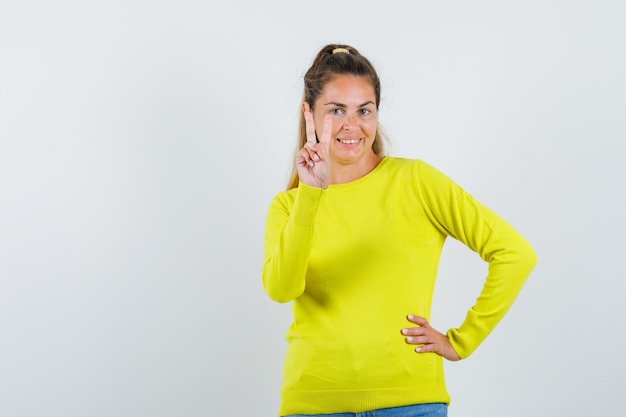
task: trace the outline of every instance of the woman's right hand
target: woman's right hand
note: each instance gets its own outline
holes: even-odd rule
[[[324,119],[324,127],[318,144],[315,128],[313,116],[310,111],[305,110],[304,114],[306,125],[306,129],[307,141],[304,147],[299,150],[296,157],[296,166],[299,178],[302,183],[311,186],[324,189],[328,187],[330,174],[329,148],[332,129],[332,119],[330,115],[326,115]]]

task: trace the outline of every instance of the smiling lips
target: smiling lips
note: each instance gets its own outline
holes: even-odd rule
[[[361,140],[359,139],[344,139],[338,138],[337,140],[344,144],[350,145],[358,143]]]

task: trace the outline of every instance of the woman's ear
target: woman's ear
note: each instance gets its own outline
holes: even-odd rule
[[[308,102],[304,101],[302,104],[303,113],[304,112],[311,112],[311,110],[310,106]]]

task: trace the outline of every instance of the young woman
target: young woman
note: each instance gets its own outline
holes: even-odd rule
[[[285,360],[280,415],[353,415],[367,411],[372,416],[446,416],[449,397],[444,384],[443,358],[453,361],[468,357],[505,315],[535,264],[537,256],[525,239],[501,218],[474,199],[450,179],[423,161],[385,156],[378,124],[380,81],[370,62],[348,45],[327,45],[320,51],[305,76],[299,144],[289,189],[276,195],[269,208],[266,226],[263,282],[268,295],[277,302],[292,302],[294,319],[287,335],[289,345]],[[458,239],[490,264],[483,290],[459,327],[441,333],[429,324],[432,295],[442,247],[447,236]]]

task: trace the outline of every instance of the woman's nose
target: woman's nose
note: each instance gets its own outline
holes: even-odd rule
[[[347,115],[344,120],[343,130],[348,130],[356,126],[356,119],[354,115]]]

